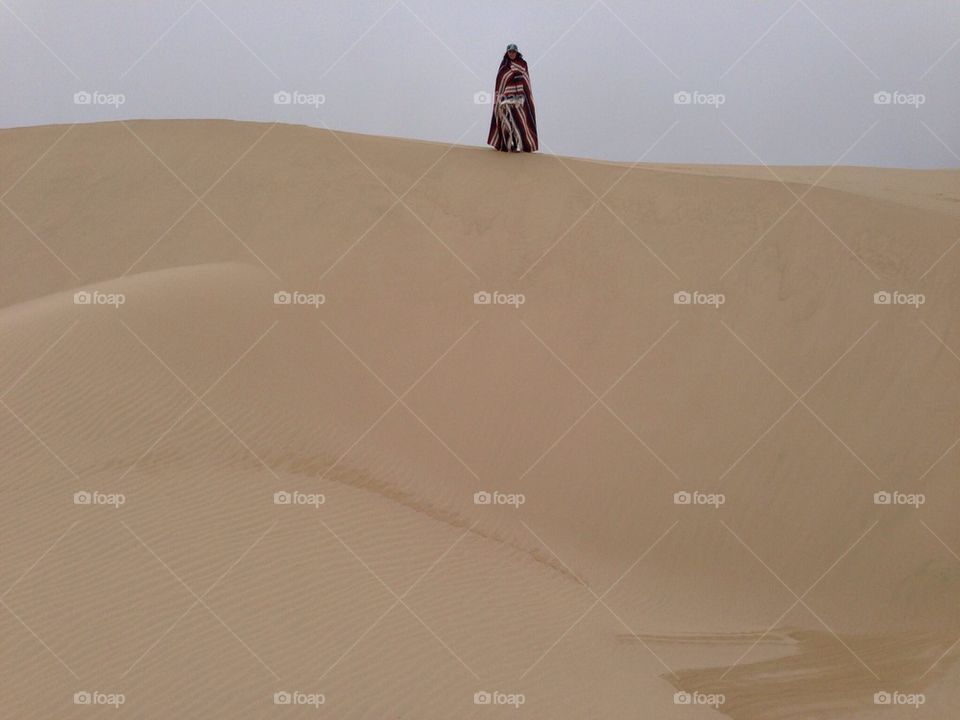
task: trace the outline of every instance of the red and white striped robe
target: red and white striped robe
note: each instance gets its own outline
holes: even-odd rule
[[[532,152],[538,150],[538,140],[535,109],[527,63],[520,55],[512,61],[505,55],[497,75],[496,88],[493,98],[493,111],[488,139],[488,144],[501,151],[520,150],[524,152]]]

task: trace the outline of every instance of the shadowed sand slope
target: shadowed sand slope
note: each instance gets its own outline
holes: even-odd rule
[[[122,693],[123,711],[139,717],[262,718],[298,710],[275,706],[275,692],[324,702],[319,711],[333,717],[743,718],[947,717],[958,699],[960,552],[960,329],[958,173],[863,169],[628,166],[321,131],[303,127],[215,121],[146,121],[0,130],[0,402],[0,610],[3,705],[21,718],[86,717],[97,710],[73,703],[76,692]],[[923,706],[876,705],[876,692],[923,694]],[[520,707],[474,704],[483,691],[500,701],[524,700]]]

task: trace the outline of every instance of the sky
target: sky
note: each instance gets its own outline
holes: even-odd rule
[[[447,0],[167,0],[0,0],[0,127],[142,118],[214,118],[291,123],[349,131],[473,145],[485,145],[491,113],[488,98],[505,45],[516,42],[529,63],[543,153],[629,162],[844,165],[926,168],[960,168],[960,2],[949,0],[533,0],[468,2]]]

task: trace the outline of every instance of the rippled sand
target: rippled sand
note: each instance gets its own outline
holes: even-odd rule
[[[84,717],[107,709],[74,704],[74,692],[123,694],[121,712],[137,717],[263,718],[283,713],[349,718],[531,717],[536,718],[946,718],[958,704],[960,565],[960,355],[960,173],[864,169],[630,166],[329,132],[303,127],[217,121],[147,121],[0,130],[0,448],[0,714],[21,718]],[[875,704],[878,691],[924,697],[921,706]],[[275,692],[303,701],[324,697],[321,707],[276,708]],[[874,304],[874,293],[886,291],[923,304]],[[687,291],[715,304],[674,304],[674,293]],[[520,706],[474,704],[484,691],[494,700]],[[495,293],[492,304],[474,304],[477,292]]]

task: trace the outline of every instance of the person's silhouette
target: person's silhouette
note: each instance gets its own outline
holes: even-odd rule
[[[506,152],[532,152],[538,150],[538,139],[535,108],[527,63],[515,44],[509,44],[502,60],[497,74],[495,91],[493,97],[493,111],[487,143],[498,150]]]

